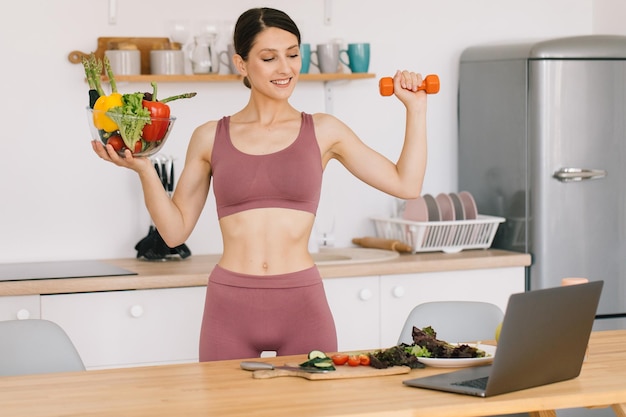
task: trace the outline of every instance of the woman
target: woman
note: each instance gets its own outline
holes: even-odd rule
[[[347,126],[331,115],[321,114],[309,115],[290,106],[289,99],[297,83],[301,66],[299,29],[284,12],[268,8],[256,8],[244,12],[237,21],[234,34],[235,55],[232,59],[251,91],[248,104],[232,116],[208,122],[196,128],[189,143],[185,165],[172,198],[168,198],[150,161],[146,158],[133,158],[130,151],[121,159],[110,146],[93,141],[93,149],[101,158],[137,172],[141,181],[147,208],[159,232],[171,248],[186,241],[193,229],[205,204],[212,178],[223,242],[223,254],[209,277],[200,343],[200,361],[258,357],[262,351],[276,351],[278,355],[302,354],[314,349],[331,352],[337,349],[335,325],[326,300],[320,275],[308,251],[308,244],[319,200],[323,170],[331,159],[336,159],[358,178],[377,189],[400,198],[416,198],[420,193],[426,166],[426,93],[416,91],[422,80],[420,75],[405,71],[394,75],[395,94],[406,107],[406,133],[401,155],[395,164],[365,145]]]

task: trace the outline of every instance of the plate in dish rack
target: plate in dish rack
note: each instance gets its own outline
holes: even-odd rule
[[[478,358],[429,358],[419,357],[418,360],[427,366],[447,368],[466,367],[485,365],[491,363],[495,357],[496,347],[491,345],[477,344],[477,348],[486,352],[486,356]]]

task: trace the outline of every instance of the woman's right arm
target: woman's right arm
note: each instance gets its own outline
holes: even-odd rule
[[[210,185],[210,176],[211,172],[210,157],[214,137],[216,122],[209,122],[197,128],[192,135],[187,151],[185,163],[171,200],[165,190],[149,158],[133,158],[130,150],[126,152],[125,158],[120,157],[112,147],[103,145],[96,141],[92,142],[94,150],[101,158],[117,165],[131,169],[138,173],[144,195],[145,204],[152,219],[160,234],[168,246],[175,247],[185,242],[193,230],[205,205]]]

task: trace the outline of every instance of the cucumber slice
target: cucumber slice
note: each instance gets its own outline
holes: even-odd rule
[[[324,352],[317,350],[311,350],[313,351],[309,352],[308,357],[309,360],[320,358],[327,358],[327,356]]]
[[[318,362],[314,364],[314,366],[319,368],[326,369],[334,369],[334,366],[332,362],[328,362],[324,361],[325,362]]]
[[[313,367],[331,370],[335,369],[331,358],[327,357],[321,358],[316,358],[310,359],[298,365],[304,368],[309,368]]]

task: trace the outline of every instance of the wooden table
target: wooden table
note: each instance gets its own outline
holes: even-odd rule
[[[450,370],[434,368],[413,370],[410,374],[356,379],[313,381],[292,377],[269,379],[253,379],[249,372],[239,369],[239,361],[229,361],[132,368],[0,378],[0,413],[3,417],[78,416],[145,417],[269,416],[273,417],[316,416],[456,416],[481,416],[522,412],[531,412],[534,417],[555,416],[554,409],[576,407],[612,406],[618,417],[626,417],[626,331],[595,332],[591,338],[588,357],[578,378],[571,380],[484,399],[406,387],[401,382],[405,379]],[[277,364],[287,361],[301,360],[303,356],[265,359]]]

